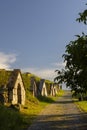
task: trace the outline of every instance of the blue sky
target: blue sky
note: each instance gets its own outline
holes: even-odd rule
[[[70,41],[75,39],[75,35],[84,32],[86,33],[87,28],[84,24],[76,22],[76,18],[80,17],[79,16],[78,13],[83,11],[83,10],[87,8],[86,4],[87,2],[86,0],[34,0],[0,0],[0,68],[11,69],[18,68],[26,72],[30,72],[47,79],[53,79],[55,76],[55,70],[64,67],[62,56],[65,52],[65,47]]]

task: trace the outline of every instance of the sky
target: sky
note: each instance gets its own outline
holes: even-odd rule
[[[62,56],[65,52],[66,48],[66,45],[71,41],[76,39],[75,35],[80,34],[83,32],[87,33],[87,28],[84,24],[76,22],[76,18],[80,17],[79,16],[78,13],[83,12],[87,7],[86,2],[87,4],[87,0],[0,0],[0,68],[3,69],[20,69],[24,72],[29,72],[46,79],[53,80],[57,75],[55,72],[56,69],[61,69],[63,68],[65,64],[63,61]]]

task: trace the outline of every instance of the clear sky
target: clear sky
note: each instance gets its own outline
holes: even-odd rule
[[[26,72],[27,71],[42,77],[42,78],[51,79],[53,80],[55,73],[54,71],[63,67],[64,65],[63,61],[62,56],[65,52],[65,47],[70,41],[75,39],[75,35],[80,34],[83,32],[87,32],[87,28],[84,24],[76,22],[76,18],[80,17],[79,16],[78,13],[81,12],[87,8],[86,4],[87,2],[86,0],[0,0],[0,68],[12,69],[17,68],[18,68]]]

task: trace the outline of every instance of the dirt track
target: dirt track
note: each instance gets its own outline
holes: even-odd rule
[[[30,130],[87,130],[87,114],[80,111],[73,102],[71,98],[71,94],[70,92],[66,92],[64,96],[59,98],[56,102],[46,107],[40,114],[37,118],[37,120],[27,129]]]

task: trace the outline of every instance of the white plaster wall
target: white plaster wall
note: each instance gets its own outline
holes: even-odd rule
[[[13,90],[13,98],[12,102],[13,104],[17,104],[18,102],[17,90],[18,84],[20,84],[21,90],[21,104],[24,105],[25,103],[25,91],[21,77],[20,73],[19,73],[17,78],[17,82],[16,80],[15,86]]]
[[[47,96],[47,91],[45,82],[44,82],[41,93],[42,96]],[[45,90],[45,95],[44,93]]]

